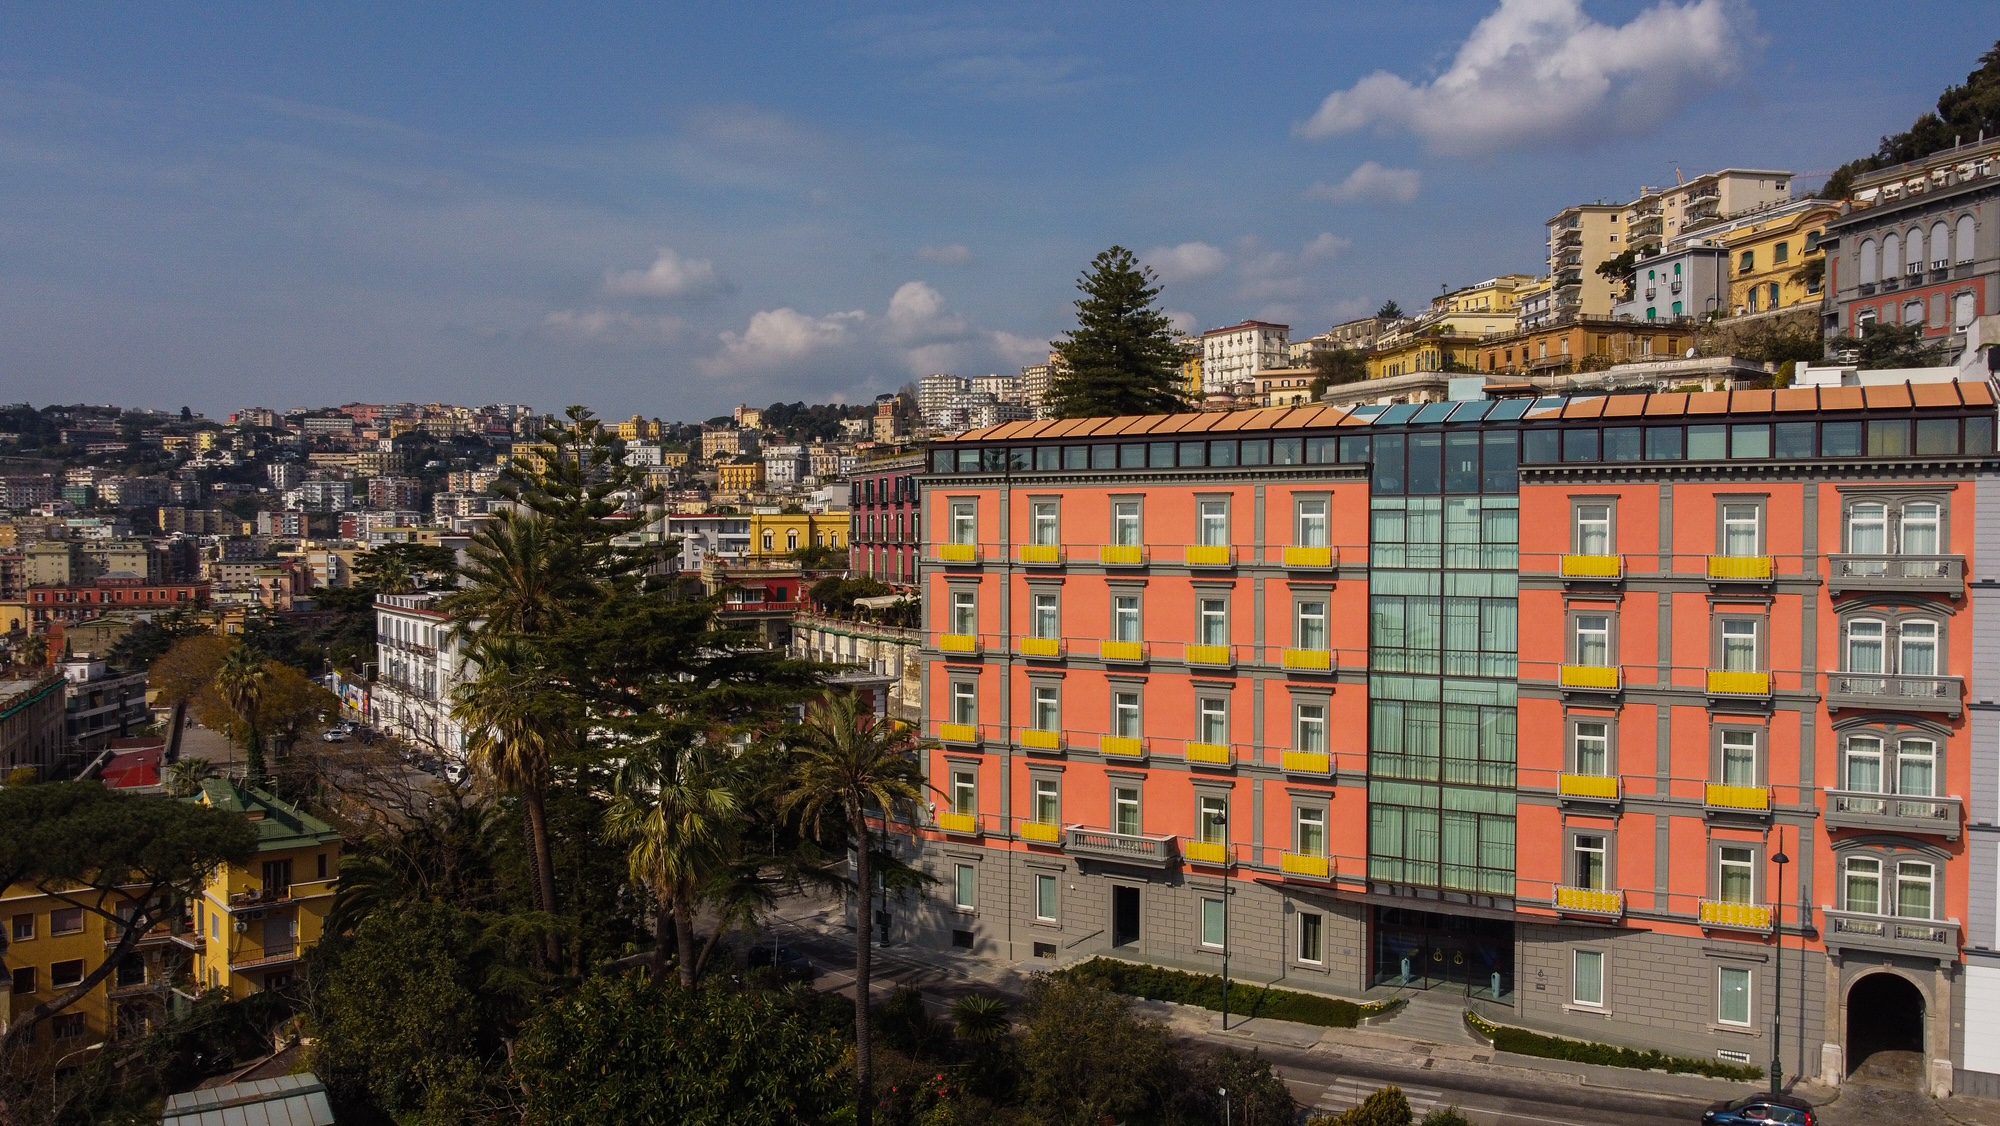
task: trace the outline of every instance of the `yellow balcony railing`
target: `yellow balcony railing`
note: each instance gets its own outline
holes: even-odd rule
[[[979,832],[977,814],[941,813],[937,815],[937,827],[947,833],[962,835],[975,835]]]
[[[1062,732],[1031,729],[1024,729],[1019,734],[1019,742],[1024,748],[1053,751],[1061,749],[1063,745]]]
[[[1063,655],[1064,644],[1060,638],[1023,637],[1019,643],[1020,651],[1023,656],[1038,658],[1057,658]]]
[[[1299,569],[1332,567],[1335,561],[1334,550],[1330,547],[1287,546],[1283,552],[1283,565],[1287,568]]]
[[[1772,926],[1772,912],[1769,906],[1757,904],[1735,903],[1712,900],[1701,900],[1699,907],[1699,921],[1702,926],[1768,932]]]
[[[1188,861],[1202,864],[1223,865],[1230,863],[1230,847],[1227,843],[1186,840],[1182,849],[1183,855]]]
[[[1190,566],[1217,567],[1227,567],[1233,563],[1233,551],[1229,545],[1193,545],[1186,548],[1186,563]]]
[[[1329,859],[1322,855],[1309,855],[1287,852],[1281,856],[1281,871],[1287,875],[1301,876],[1319,879],[1328,879],[1330,868]]]
[[[1146,562],[1145,547],[1141,545],[1103,545],[1100,549],[1100,563],[1105,566],[1141,566]]]
[[[1565,797],[1616,801],[1620,796],[1620,780],[1615,777],[1610,777],[1563,773],[1559,778],[1559,794]]]
[[[1325,753],[1286,751],[1282,755],[1281,765],[1284,771],[1291,773],[1326,775],[1331,773],[1331,765],[1330,756]]]
[[[1614,579],[1622,577],[1622,555],[1597,555],[1567,554],[1561,558],[1561,575],[1565,578]]]
[[[1025,840],[1041,843],[1056,843],[1060,840],[1061,828],[1057,824],[1029,821],[1021,823],[1020,837]]]
[[[940,561],[948,563],[973,563],[979,560],[980,554],[978,544],[945,543],[937,545],[936,550],[937,557]]]
[[[1062,563],[1062,548],[1058,545],[1022,545],[1019,549],[1020,563],[1032,565],[1053,565]]]
[[[938,739],[943,742],[965,744],[973,744],[979,741],[976,726],[969,724],[944,723],[939,726]]]
[[[1560,911],[1601,916],[1622,916],[1624,907],[1622,892],[1613,890],[1603,890],[1565,886],[1560,886],[1556,888],[1555,905]]]
[[[1617,690],[1621,683],[1620,668],[1609,667],[1574,665],[1562,665],[1560,671],[1560,685],[1565,688]]]
[[[1184,658],[1187,664],[1210,666],[1229,666],[1232,662],[1231,647],[1224,645],[1187,645],[1184,649]]]
[[[1765,581],[1771,579],[1773,574],[1773,559],[1769,556],[1740,556],[1710,555],[1707,561],[1707,573],[1709,579],[1728,581]]]
[[[1331,671],[1333,664],[1331,651],[1322,649],[1301,649],[1287,648],[1283,655],[1283,667],[1290,670],[1307,671]]]
[[[1103,641],[1100,648],[1100,658],[1105,661],[1133,663],[1143,662],[1146,658],[1146,646],[1145,642],[1127,641]]]
[[[950,653],[976,653],[980,647],[978,638],[974,635],[964,634],[941,634],[939,640],[939,650]]]
[[[1228,745],[1191,742],[1186,745],[1186,759],[1191,762],[1226,765],[1232,761],[1232,751]]]
[[[1771,694],[1771,678],[1768,672],[1753,672],[1710,670],[1707,674],[1707,692],[1712,695],[1767,696]]]
[[[1145,751],[1143,739],[1138,738],[1106,736],[1100,739],[1100,753],[1107,756],[1136,758],[1143,757]]]
[[[1766,812],[1771,808],[1770,790],[1764,787],[1738,786],[1710,783],[1705,786],[1705,806],[1714,809]]]

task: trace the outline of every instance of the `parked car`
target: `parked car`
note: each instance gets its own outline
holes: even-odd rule
[[[1714,1104],[1703,1115],[1703,1126],[1819,1126],[1810,1102],[1788,1095],[1772,1095],[1767,1093],[1747,1096]]]
[[[751,949],[748,956],[748,966],[753,969],[769,966],[774,967],[784,977],[807,981],[811,980],[818,974],[809,959],[795,949],[781,945],[773,949],[772,945],[760,944]]]
[[[323,732],[321,738],[323,742],[331,744],[342,743],[348,741],[349,737],[348,733],[336,727]]]

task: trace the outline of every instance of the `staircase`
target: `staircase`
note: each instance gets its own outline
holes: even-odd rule
[[[1458,990],[1447,987],[1432,991],[1411,990],[1402,994],[1408,1004],[1381,1023],[1371,1025],[1392,1033],[1425,1042],[1438,1044],[1475,1045],[1479,1043],[1465,1026],[1463,1015],[1466,1008],[1463,995]]]

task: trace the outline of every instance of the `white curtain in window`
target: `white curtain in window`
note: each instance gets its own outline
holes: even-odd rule
[[[1937,649],[1938,627],[1934,622],[1911,621],[1902,623],[1899,633],[1899,673],[1910,676],[1937,676],[1938,668]]]
[[[1879,673],[1883,671],[1884,643],[1884,625],[1881,621],[1861,620],[1847,623],[1847,647],[1845,671],[1857,673]]]
[[[1848,739],[1846,749],[1845,788],[1851,791],[1877,793],[1882,791],[1882,744],[1880,739],[1870,736],[1855,736]]]

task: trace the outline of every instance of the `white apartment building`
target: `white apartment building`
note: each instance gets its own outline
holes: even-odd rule
[[[450,620],[436,605],[443,595],[436,592],[376,596],[377,676],[370,693],[370,722],[380,729],[437,754],[448,763],[464,764],[466,749],[463,729],[451,716],[453,691],[475,668],[463,655],[463,639],[454,633]]]
[[[765,480],[767,485],[795,485],[801,483],[809,471],[810,460],[805,446],[798,445],[771,446],[764,452]]]
[[[934,373],[919,380],[918,407],[926,425],[936,429],[948,429],[948,412],[956,400],[970,392],[970,381],[962,377],[944,373]]]
[[[1675,240],[1690,228],[1789,202],[1792,172],[1733,168],[1709,173],[1668,188],[1642,187],[1639,197],[1624,209],[1620,217],[1627,232],[1627,246],[1660,246]]]
[[[666,518],[666,535],[679,543],[679,568],[685,573],[698,573],[711,555],[723,559],[739,559],[748,555],[751,545],[751,522],[745,515],[702,513],[698,514],[669,514]]]
[[[1237,325],[1207,331],[1202,334],[1202,381],[1204,394],[1227,393],[1238,384],[1252,381],[1259,370],[1286,368],[1290,366],[1289,326],[1257,321],[1247,321]]]
[[[341,511],[355,507],[355,496],[353,483],[347,481],[327,480],[304,481],[294,489],[284,492],[285,508],[322,512]]]

